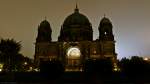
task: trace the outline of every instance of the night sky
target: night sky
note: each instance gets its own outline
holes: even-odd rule
[[[87,16],[91,23],[93,28],[94,34],[94,39],[98,38],[99,33],[98,30],[98,26],[100,22],[101,19],[103,18],[104,14],[110,19],[113,25],[113,29],[116,42],[116,51],[118,54],[118,58],[127,57],[135,55],[144,56],[149,56],[150,58],[150,0],[79,0],[77,1],[80,13],[81,13]],[[32,58],[33,58],[34,54],[34,44],[36,40],[37,33],[37,29],[40,22],[46,18],[50,23],[52,28],[52,37],[53,41],[56,41],[58,37],[60,30],[61,26],[63,22],[67,16],[74,12],[75,4],[76,6],[76,1],[74,0],[0,0],[0,38],[12,38],[16,40],[17,41],[21,41],[22,47],[21,54],[22,52],[24,56],[28,56]]]

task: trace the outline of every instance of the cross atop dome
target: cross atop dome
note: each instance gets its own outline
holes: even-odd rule
[[[44,20],[47,20],[47,17],[45,15]]]
[[[104,17],[106,17],[106,14],[104,12]]]
[[[77,3],[76,4],[75,12],[79,12],[79,11]]]

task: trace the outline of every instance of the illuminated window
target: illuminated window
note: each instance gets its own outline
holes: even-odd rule
[[[69,48],[67,52],[67,54],[68,58],[79,58],[81,54],[79,48],[75,47],[71,47],[73,48]]]
[[[93,53],[96,54],[96,50],[94,50]]]

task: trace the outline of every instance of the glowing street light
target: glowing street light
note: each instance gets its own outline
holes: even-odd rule
[[[117,65],[118,64],[114,63],[114,68],[112,69],[116,72],[121,70],[120,69]]]
[[[3,69],[3,65],[5,65],[0,63],[0,71],[1,73]]]
[[[27,65],[29,63],[25,62],[24,61],[24,65]]]
[[[150,60],[146,57],[142,59],[146,60],[144,61],[146,61]]]

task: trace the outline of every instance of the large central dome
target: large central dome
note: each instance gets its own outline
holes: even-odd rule
[[[77,5],[74,12],[75,13],[73,13],[70,15],[65,19],[63,24],[61,28],[60,35],[58,38],[59,41],[92,41],[93,37],[93,32],[91,24],[86,16],[80,13],[79,12],[79,8],[78,10]]]
[[[65,20],[63,25],[65,26],[68,25],[76,25],[74,24],[83,25],[89,25],[90,23],[87,17],[84,15],[78,12],[80,11],[76,8],[74,13],[68,16]]]

